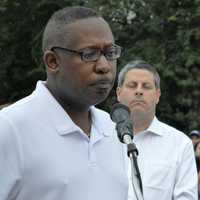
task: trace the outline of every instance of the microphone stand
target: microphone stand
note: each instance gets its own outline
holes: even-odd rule
[[[132,124],[130,120],[130,111],[128,107],[120,103],[116,103],[113,107],[111,111],[111,118],[115,123],[116,121],[116,128],[119,140],[123,143],[127,144],[127,152],[131,162],[131,168],[132,184],[136,199],[139,200],[143,200],[142,182],[137,162],[138,151],[135,145],[132,140],[133,136],[133,131],[132,133],[133,128]]]
[[[130,140],[130,136],[126,135],[124,135],[123,139],[124,141],[127,145],[127,152],[128,156],[130,159],[131,166],[131,170],[132,186],[135,193],[136,199],[139,200],[144,200],[143,195],[142,182],[140,172],[139,170],[137,161],[138,151],[135,144],[134,144],[132,140]]]

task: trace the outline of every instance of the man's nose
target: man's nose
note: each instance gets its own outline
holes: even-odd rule
[[[101,55],[97,61],[96,60],[96,64],[95,69],[96,73],[100,73],[103,74],[108,73],[111,69],[111,65],[104,55],[102,53]]]
[[[137,96],[142,96],[143,95],[143,91],[141,86],[139,84],[136,89],[135,94]]]

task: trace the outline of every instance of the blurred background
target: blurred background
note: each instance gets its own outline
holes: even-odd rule
[[[118,70],[131,60],[137,59],[141,59],[145,60],[156,67],[161,77],[161,82],[162,96],[157,111],[157,116],[163,121],[187,133],[193,129],[200,129],[200,24],[200,0],[109,0],[89,0],[87,1],[75,0],[0,0],[0,108],[16,101],[32,92],[38,79],[45,80],[45,69],[42,61],[41,40],[44,27],[47,21],[53,12],[65,6],[80,5],[90,7],[96,9],[110,24],[116,39],[116,44],[123,46],[123,54],[118,63]],[[108,99],[99,106],[109,112],[111,105],[116,102],[115,91],[116,84]]]

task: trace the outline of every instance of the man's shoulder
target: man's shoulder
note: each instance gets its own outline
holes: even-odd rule
[[[181,141],[186,142],[186,143],[191,142],[189,138],[185,133],[170,125],[161,121],[158,121],[159,125],[161,128],[163,132],[163,135],[169,137],[173,139],[176,139],[180,141],[181,143]]]
[[[160,151],[165,153],[167,156],[171,156],[177,163],[180,163],[182,159],[183,154],[186,152],[192,156],[194,152],[193,151],[193,147],[192,142],[188,136],[184,133],[176,128],[170,125],[160,121],[157,123],[159,123],[160,131],[162,131],[162,133],[160,137],[159,137],[157,141],[159,141],[159,145],[157,145],[161,147],[161,149]]]
[[[1,110],[0,111],[0,118],[4,118],[7,121],[13,122],[14,123],[21,120],[25,120],[31,117],[31,113],[34,113],[36,109],[35,108],[37,104],[38,103],[33,100],[34,96],[32,94],[28,96],[23,98],[12,104],[6,107]]]
[[[38,108],[40,109],[43,105],[41,107],[41,103],[47,101],[47,97],[44,95],[47,93],[44,85],[42,81],[38,81],[38,82],[35,89],[32,93],[23,98],[20,99],[14,103],[0,110],[0,113],[3,115],[16,116],[14,115],[20,116],[24,114],[27,115],[30,113],[32,113]]]

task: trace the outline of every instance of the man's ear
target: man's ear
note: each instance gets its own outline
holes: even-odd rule
[[[45,51],[43,56],[43,60],[48,71],[51,72],[55,73],[55,72],[59,71],[59,61],[58,56],[52,51],[49,50]]]
[[[117,100],[120,101],[120,95],[121,89],[122,88],[118,87],[117,86],[116,91]]]
[[[159,89],[157,89],[156,94],[156,104],[158,104],[160,99],[161,94],[161,90]]]

